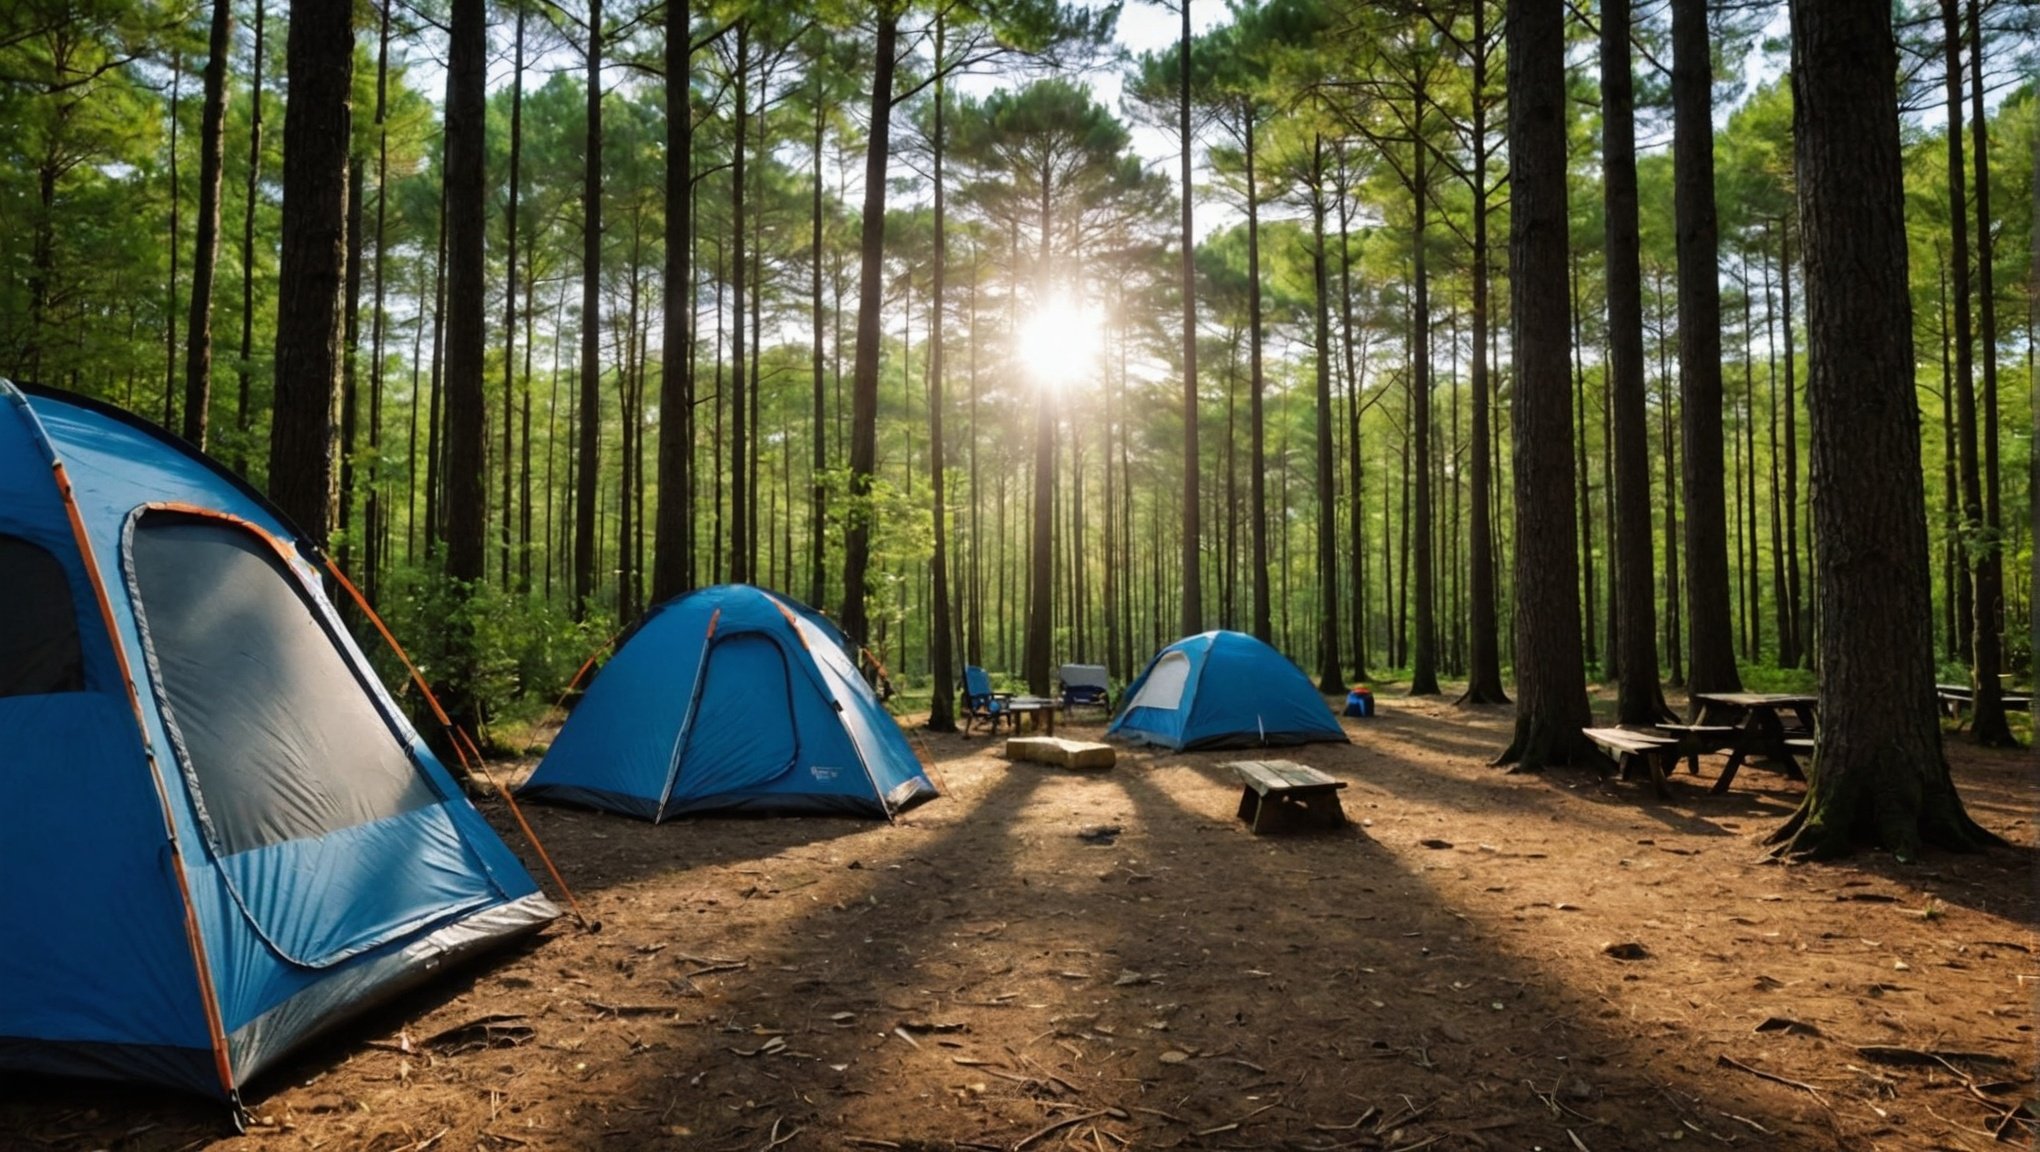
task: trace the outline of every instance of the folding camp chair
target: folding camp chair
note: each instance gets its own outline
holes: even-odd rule
[[[980,666],[966,666],[964,679],[963,709],[966,717],[965,736],[979,720],[988,722],[991,732],[996,734],[1001,719],[1011,716],[1005,707],[1012,697],[1010,693],[993,692],[989,675]]]
[[[1095,707],[1110,712],[1108,670],[1102,665],[1064,664],[1060,668],[1058,676],[1061,687],[1061,707],[1066,715],[1075,707]]]

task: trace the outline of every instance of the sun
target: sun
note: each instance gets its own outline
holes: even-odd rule
[[[1019,354],[1028,373],[1040,386],[1060,391],[1086,382],[1097,369],[1103,343],[1101,319],[1096,312],[1073,302],[1059,292],[1043,301],[1023,324],[1019,334]]]

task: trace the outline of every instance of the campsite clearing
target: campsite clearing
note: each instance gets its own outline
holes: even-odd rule
[[[2035,814],[2026,755],[1948,745],[1969,810],[2016,849],[1898,867],[1882,856],[1791,868],[1760,863],[1759,838],[1787,814],[1800,786],[1762,772],[1728,795],[1707,794],[1721,758],[1670,780],[1672,798],[1580,768],[1512,777],[1484,763],[1503,742],[1511,712],[1384,696],[1379,718],[1345,722],[1355,744],[1312,747],[1308,762],[1347,783],[1345,833],[1258,839],[1233,818],[1241,785],[1219,765],[1254,753],[1122,751],[1116,772],[1062,776],[1006,763],[989,741],[914,737],[948,794],[888,824],[843,818],[689,820],[656,825],[581,810],[525,807],[603,931],[589,935],[562,920],[535,946],[439,982],[310,1048],[254,1087],[250,1133],[224,1137],[217,1108],[195,1099],[73,1082],[11,1080],[0,1096],[0,1145],[44,1149],[636,1149],[1269,1148],[1874,1148],[1985,1147],[2011,1107],[2032,1094]],[[1109,845],[1078,838],[1099,821],[1121,827]],[[494,800],[482,807],[514,843],[506,810]]]

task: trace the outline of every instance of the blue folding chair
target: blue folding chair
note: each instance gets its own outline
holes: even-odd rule
[[[1011,717],[1006,706],[1012,694],[993,691],[989,676],[980,666],[966,666],[964,673],[963,709],[966,717],[965,736],[969,734],[979,720],[988,722],[990,731],[995,734],[1002,718]]]

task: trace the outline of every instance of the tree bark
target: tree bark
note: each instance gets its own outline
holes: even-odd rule
[[[446,94],[445,164],[448,261],[447,271],[446,412],[446,571],[454,580],[475,583],[483,579],[486,549],[486,398],[483,378],[487,276],[485,260],[486,186],[484,169],[487,33],[485,0],[453,0]]]
[[[232,31],[232,0],[214,0],[209,39],[209,56],[204,75],[204,102],[201,129],[199,200],[186,345],[183,438],[203,451],[207,439],[211,393],[213,284],[219,244],[226,96],[225,82]]]
[[[1461,704],[1508,704],[1501,677],[1495,579],[1494,537],[1491,507],[1494,479],[1490,453],[1495,437],[1491,429],[1489,340],[1490,328],[1490,266],[1487,171],[1488,143],[1486,88],[1487,67],[1487,0],[1475,0],[1473,7],[1473,137],[1475,151],[1471,267],[1472,346],[1471,383],[1472,390],[1469,531],[1471,537],[1469,593],[1469,679]]]
[[[333,523],[337,492],[334,460],[341,353],[341,292],[346,260],[347,178],[353,60],[352,5],[309,5],[289,22],[287,49],[288,100],[284,130],[283,205],[273,417],[268,470],[269,495],[312,547],[324,548]]]
[[[1179,0],[1180,15],[1178,128],[1180,141],[1181,283],[1183,314],[1182,350],[1183,368],[1183,524],[1182,559],[1183,601],[1178,632],[1187,637],[1203,629],[1201,532],[1199,423],[1193,208],[1191,105],[1192,50],[1190,0]]]
[[[1427,251],[1427,213],[1429,197],[1427,146],[1423,138],[1425,92],[1420,82],[1413,92],[1412,163],[1410,189],[1413,201],[1412,375],[1410,389],[1411,437],[1414,442],[1413,528],[1414,539],[1414,649],[1408,695],[1438,695],[1433,530],[1433,497],[1431,407],[1432,350]]]
[[[1249,288],[1250,372],[1249,424],[1250,438],[1249,484],[1252,584],[1252,633],[1258,640],[1272,642],[1265,474],[1266,470],[1264,405],[1265,379],[1263,365],[1264,322],[1259,249],[1259,201],[1256,168],[1256,112],[1250,105],[1242,116],[1247,189]]]
[[[944,402],[944,340],[946,255],[944,166],[946,91],[939,70],[944,66],[945,26],[941,16],[936,17],[935,62],[937,69],[933,123],[933,240],[928,382],[929,460],[933,530],[932,576],[931,669],[933,688],[928,729],[938,732],[955,732],[954,707],[957,678],[954,671],[947,553],[948,519],[945,490],[943,406]]]
[[[1513,434],[1515,502],[1517,716],[1513,741],[1496,761],[1530,769],[1573,760],[1581,751],[1581,730],[1592,721],[1585,689],[1572,500],[1571,391],[1568,375],[1569,301],[1566,280],[1568,231],[1563,7],[1560,0],[1509,0],[1507,23],[1508,116],[1512,179],[1510,255],[1513,342],[1517,352]]]
[[[1783,854],[1820,857],[1874,844],[1909,862],[1924,842],[1959,851],[2001,842],[1968,818],[1954,787],[1943,752],[1933,690],[1931,590],[1913,358],[1891,8],[1881,0],[1794,0],[1792,10],[1795,158],[1807,282],[1810,364],[1807,392],[1811,430],[1822,709],[1807,792],[1798,812],[1770,838]]]
[[[817,67],[814,74],[814,124],[811,205],[811,356],[812,390],[809,525],[810,534],[808,600],[817,611],[825,610],[828,491],[825,476],[828,464],[824,330],[823,262],[824,254],[824,191],[822,165],[827,113],[823,99],[824,69]],[[973,500],[977,496],[973,477]]]
[[[177,426],[177,293],[180,247],[180,219],[181,197],[178,139],[180,124],[182,65],[181,51],[173,50],[171,63],[172,79],[169,107],[170,130],[168,139],[169,263],[165,310],[165,371],[162,401],[162,427],[167,430]]]
[[[1681,422],[1686,520],[1688,682],[1694,692],[1726,692],[1740,690],[1731,618],[1724,478],[1723,403],[1718,246],[1714,180],[1711,51],[1706,0],[1672,0],[1675,209],[1677,245],[1678,345],[1683,404]]]
[[[1646,724],[1668,716],[1659,680],[1647,408],[1643,338],[1638,196],[1635,160],[1634,93],[1630,48],[1631,9],[1629,0],[1603,0],[1600,15],[1600,55],[1603,122],[1606,287],[1609,329],[1608,386],[1611,392],[1616,488],[1615,584],[1616,628],[1610,644],[1616,653],[1618,691],[1617,718],[1619,724]]]
[[[731,369],[730,382],[731,428],[729,466],[732,493],[730,528],[730,581],[744,584],[753,578],[751,567],[754,532],[750,522],[754,507],[751,476],[748,467],[751,448],[746,387],[746,324],[745,299],[748,258],[746,250],[746,141],[750,111],[748,106],[749,21],[740,21],[735,28],[731,194]]]
[[[651,600],[658,604],[678,595],[693,583],[693,367],[690,353],[694,303],[691,196],[692,159],[691,52],[688,5],[669,2],[664,33],[665,93],[668,138],[665,159],[665,211],[668,233],[664,256],[660,417],[657,465],[659,498],[656,515]]]
[[[500,578],[505,591],[513,587],[514,490],[513,431],[515,413],[516,343],[518,307],[518,213],[521,173],[523,83],[526,9],[519,3],[515,20],[507,187],[508,193],[505,211],[506,253],[503,348],[504,346],[502,423],[500,433],[501,463],[499,553]]]
[[[595,588],[597,510],[601,421],[600,300],[602,217],[602,0],[590,0],[585,55],[586,136],[582,196],[583,220],[583,252],[578,443],[574,458],[576,470],[572,607],[575,620],[585,619]]]
[[[862,644],[867,629],[866,584],[870,558],[871,494],[875,464],[885,219],[887,158],[890,150],[890,118],[899,12],[889,3],[880,3],[874,57],[861,224],[859,289],[853,365],[850,464],[850,506],[846,515],[844,630],[853,645]]]
[[[1331,386],[1332,347],[1330,334],[1326,243],[1323,138],[1314,134],[1310,191],[1314,244],[1312,252],[1315,302],[1316,426],[1317,551],[1319,616],[1319,664],[1318,687],[1321,694],[1344,695],[1339,656],[1338,585],[1333,428],[1335,417]]]

